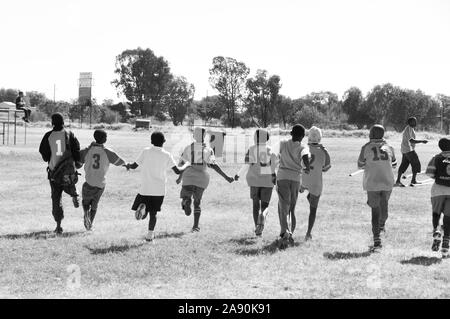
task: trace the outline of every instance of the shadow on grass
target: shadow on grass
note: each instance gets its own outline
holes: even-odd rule
[[[338,252],[328,253],[324,253],[324,257],[330,260],[344,260],[362,258],[368,257],[372,254],[369,250],[364,252]]]
[[[33,239],[37,240],[42,239],[57,238],[55,237],[62,238],[66,238],[73,237],[81,235],[86,233],[84,231],[70,232],[64,232],[61,234],[57,235],[52,231],[39,231],[35,232],[18,234],[12,234],[2,235],[1,234],[0,239],[14,240],[21,239]]]
[[[229,240],[230,243],[237,244],[243,246],[247,246],[252,245],[256,243],[257,243],[257,238],[253,237],[245,237],[247,238],[243,238],[233,239]]]
[[[94,248],[86,246],[84,247],[89,250],[91,254],[95,255],[99,255],[111,253],[120,253],[128,251],[131,249],[135,249],[143,246],[146,243],[141,243],[137,244],[130,244],[116,245],[112,245],[108,247],[98,248]]]
[[[166,233],[161,233],[155,236],[155,239],[159,239],[174,238],[180,238],[186,234],[185,232],[171,233],[164,232]]]
[[[276,240],[271,243],[260,248],[258,247],[254,248],[238,249],[235,253],[239,255],[246,256],[254,256],[268,254],[273,254],[280,250],[282,251],[287,250],[291,248],[299,247],[301,243],[297,242],[284,249],[280,249],[280,244],[278,240]]]
[[[434,257],[418,256],[416,257],[414,257],[408,260],[403,260],[399,262],[404,265],[406,264],[419,265],[426,266],[430,266],[434,264],[438,264],[442,262],[441,258]]]

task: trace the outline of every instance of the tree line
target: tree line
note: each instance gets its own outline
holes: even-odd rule
[[[350,87],[341,98],[335,93],[328,91],[313,92],[302,97],[295,99],[279,94],[282,84],[280,75],[270,74],[266,69],[258,69],[254,75],[250,77],[250,70],[245,63],[230,57],[217,56],[213,58],[209,74],[209,83],[218,94],[204,97],[198,101],[194,100],[195,87],[185,77],[172,74],[168,61],[163,56],[158,56],[150,49],[138,48],[124,51],[116,57],[115,66],[116,78],[110,83],[116,88],[118,96],[124,96],[129,102],[115,104],[110,100],[104,100],[100,105],[94,98],[85,105],[75,101],[53,101],[46,98],[45,94],[37,92],[25,92],[30,105],[38,107],[31,120],[43,120],[56,111],[62,112],[72,120],[89,119],[93,122],[113,123],[118,121],[127,122],[133,117],[153,117],[160,121],[171,120],[174,125],[183,125],[186,119],[191,122],[197,117],[208,123],[214,123],[232,127],[265,127],[275,124],[279,124],[285,127],[300,122],[307,127],[314,125],[337,128],[353,127],[364,128],[377,122],[401,131],[408,116],[416,116],[424,129],[440,129],[441,120],[447,133],[450,126],[450,96],[439,94],[433,97],[421,91],[402,88],[389,83],[377,85],[365,94],[357,87]],[[9,89],[0,89],[0,101],[14,101],[17,95],[17,90]]]

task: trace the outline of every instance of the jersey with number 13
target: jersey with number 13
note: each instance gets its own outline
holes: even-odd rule
[[[384,139],[373,139],[362,147],[358,161],[358,168],[364,168],[363,189],[367,191],[388,191],[392,190],[395,181],[394,178],[394,174],[392,169],[397,164],[393,147],[388,144]]]

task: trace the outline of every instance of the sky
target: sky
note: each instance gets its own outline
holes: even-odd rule
[[[42,92],[52,99],[69,101],[78,97],[78,80],[80,72],[92,72],[94,80],[93,96],[100,102],[107,98],[123,102],[126,97],[120,96],[110,82],[117,77],[114,73],[116,56],[126,49],[149,48],[158,56],[163,56],[168,62],[174,75],[186,77],[196,88],[195,99],[218,93],[209,85],[208,79],[213,57],[218,56],[232,57],[245,63],[250,69],[250,76],[254,76],[259,68],[281,77],[282,87],[279,93],[295,99],[316,91],[333,91],[341,97],[347,89],[357,85],[365,94],[376,85],[390,82],[403,88],[420,89],[431,96],[439,93],[450,95],[450,1],[446,0],[370,0],[229,0],[225,1],[207,0],[166,0],[162,1],[144,0],[110,1],[90,0],[8,0],[1,3],[0,87]]]

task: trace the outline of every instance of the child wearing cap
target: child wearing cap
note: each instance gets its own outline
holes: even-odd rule
[[[224,173],[217,163],[212,148],[206,145],[205,141],[206,129],[195,126],[193,134],[194,142],[186,147],[183,152],[180,159],[179,165],[183,165],[185,163],[192,163],[183,173],[177,181],[178,184],[182,180],[182,188],[180,193],[180,197],[182,200],[181,204],[186,216],[190,216],[192,211],[191,210],[192,199],[193,199],[194,209],[194,223],[192,228],[192,232],[200,232],[199,223],[201,212],[201,200],[204,192],[209,184],[210,176],[207,170],[207,167],[211,167],[231,184],[235,179]]]
[[[372,212],[372,229],[374,244],[370,251],[374,252],[379,251],[382,247],[380,232],[384,231],[386,221],[388,217],[388,203],[394,184],[394,176],[392,168],[395,168],[397,164],[393,147],[391,146],[383,139],[385,131],[383,125],[375,125],[371,127],[369,135],[369,142],[362,146],[357,164],[359,169],[364,169],[363,184],[363,188],[367,193],[368,198],[367,203]]]
[[[237,181],[244,171],[247,171],[246,176],[247,183],[250,188],[250,197],[253,202],[253,218],[255,226],[255,232],[256,236],[261,236],[264,228],[265,218],[272,194],[273,187],[276,183],[276,176],[275,172],[277,161],[277,157],[272,151],[271,147],[267,144],[270,137],[269,132],[263,129],[259,129],[255,131],[254,140],[255,144],[248,149],[245,156],[245,163],[243,168],[235,176],[235,180]]]
[[[308,135],[308,144],[310,155],[310,173],[303,176],[300,191],[308,190],[309,194],[306,196],[310,205],[310,210],[308,228],[305,238],[306,241],[313,239],[311,233],[314,225],[319,201],[323,188],[322,172],[327,172],[331,167],[329,154],[325,147],[320,143],[322,136],[321,130],[317,127],[314,126],[310,128]]]
[[[84,163],[85,177],[85,182],[82,187],[82,204],[84,212],[84,225],[87,230],[91,230],[98,206],[98,204],[106,186],[106,175],[110,165],[111,164],[118,166],[125,164],[124,160],[111,149],[104,146],[107,140],[107,134],[104,130],[100,130],[95,130],[93,135],[95,141],[91,143],[89,147],[81,150],[81,162]]]
[[[305,174],[309,174],[310,170],[309,159],[309,152],[308,147],[304,146],[301,142],[305,134],[305,128],[299,124],[295,124],[291,131],[292,140],[280,141],[279,158],[279,169],[277,175],[277,191],[279,198],[278,207],[278,211],[280,223],[280,249],[286,248],[289,243],[293,245],[293,240],[292,235],[296,227],[295,208],[300,188],[302,171],[303,170]],[[291,225],[287,222],[290,217]],[[306,167],[302,168],[302,163]]]
[[[444,215],[443,220],[444,235],[442,243],[441,253],[443,258],[449,258],[450,226],[450,147],[450,140],[446,138],[442,138],[439,142],[440,153],[434,156],[429,163],[426,170],[426,174],[435,180],[434,184],[432,185],[431,192],[432,214],[433,238],[432,251],[438,251],[441,244],[442,235],[439,229],[440,217],[442,213]]]
[[[162,132],[153,132],[151,136],[151,142],[153,146],[145,148],[140,154],[135,162],[126,164],[127,169],[132,169],[141,168],[141,187],[139,192],[136,197],[132,206],[133,211],[137,220],[144,220],[148,214],[149,216],[148,232],[145,238],[148,241],[153,241],[154,237],[154,231],[157,220],[157,212],[161,211],[161,207],[163,203],[166,191],[167,175],[167,170],[171,168],[176,174],[181,174],[190,163],[186,163],[183,167],[177,167],[173,156],[167,151],[162,148],[166,140]]]

